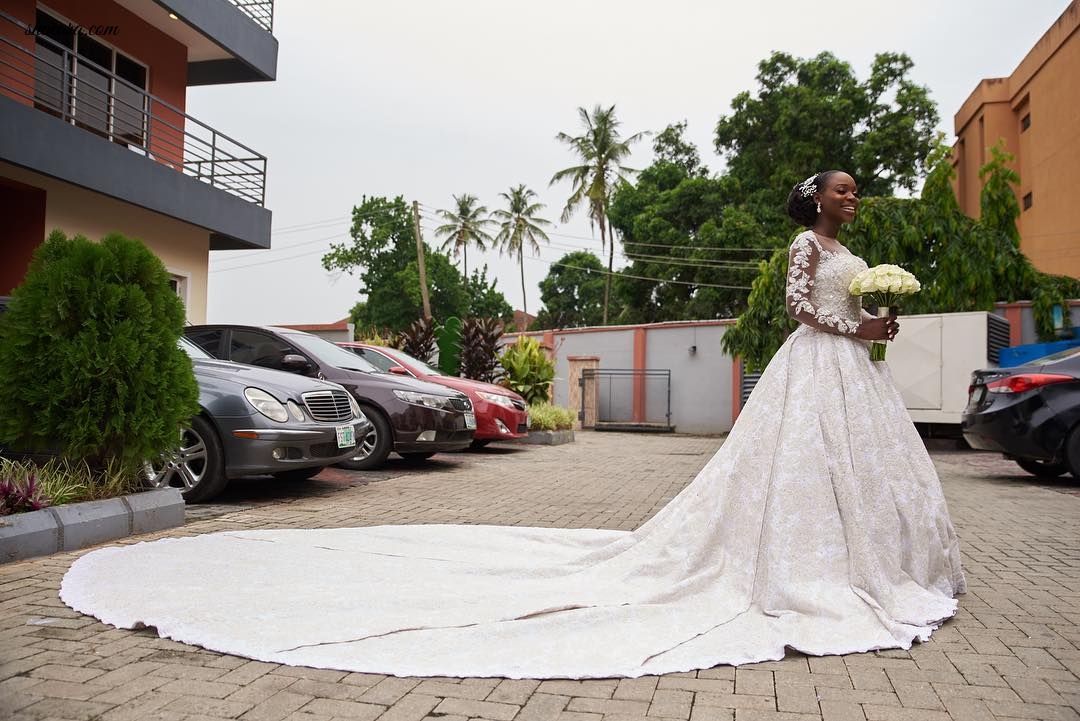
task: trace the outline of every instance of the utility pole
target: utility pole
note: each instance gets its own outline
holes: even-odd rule
[[[425,259],[421,237],[420,228],[420,221],[418,203],[415,199],[412,204],[415,242],[416,242],[419,274],[424,318],[430,320],[432,316],[431,314],[426,274]]]

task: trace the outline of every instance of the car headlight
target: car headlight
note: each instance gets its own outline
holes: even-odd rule
[[[358,403],[351,393],[348,396],[354,419],[366,421],[367,417],[362,411]]]
[[[404,390],[394,390],[393,393],[399,399],[407,403],[424,406],[437,409],[445,409],[448,400],[447,396],[436,395]]]
[[[509,396],[493,393],[477,391],[477,395],[485,401],[499,405],[509,409],[514,409],[515,407],[512,400]]]
[[[299,422],[305,422],[305,415],[302,409],[291,399],[287,401],[286,406],[293,419]]]
[[[258,388],[253,387],[245,388],[244,395],[247,400],[258,412],[267,417],[278,422],[287,422],[289,414],[285,406],[270,394]]]

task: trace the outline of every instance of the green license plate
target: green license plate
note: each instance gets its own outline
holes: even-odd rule
[[[354,427],[350,425],[336,426],[337,444],[339,448],[345,448],[354,447],[356,444]]]

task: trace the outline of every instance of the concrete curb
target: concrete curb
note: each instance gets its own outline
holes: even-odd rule
[[[526,444],[543,445],[559,445],[572,442],[574,441],[574,430],[558,430],[554,431],[536,430],[530,430],[527,436],[521,438],[513,439],[513,442]]]
[[[119,538],[151,532],[182,525],[185,519],[185,503],[178,488],[152,490],[123,497],[63,505],[26,513],[0,517],[0,564],[59,552],[74,550]]]

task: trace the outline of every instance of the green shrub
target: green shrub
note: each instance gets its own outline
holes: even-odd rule
[[[57,451],[66,458],[84,461],[96,470],[117,463],[129,469],[177,444],[179,426],[197,411],[198,391],[188,356],[176,345],[185,321],[183,304],[169,286],[169,277],[161,261],[140,242],[112,233],[96,244],[79,235],[69,240],[62,231],[54,231],[36,252],[23,283],[15,289],[7,312],[0,319],[0,428],[0,440],[16,449]]]
[[[438,358],[438,369],[447,376],[459,376],[461,368],[462,344],[462,331],[463,325],[461,319],[452,315],[434,331],[439,351]]]
[[[116,497],[135,492],[142,485],[139,476],[115,462],[108,464],[102,469],[92,469],[84,462],[75,462],[62,459],[54,459],[40,466],[32,462],[0,458],[0,515],[7,513],[34,510],[38,509],[29,504],[17,502],[20,496],[36,497],[45,505],[55,506],[68,503]]]
[[[536,339],[521,335],[515,343],[505,348],[499,359],[503,372],[502,384],[521,395],[528,405],[550,401],[550,390],[554,379],[555,365]]]
[[[576,418],[576,413],[570,409],[548,403],[540,403],[529,406],[529,424],[530,430],[545,430],[550,431],[571,429]]]

